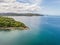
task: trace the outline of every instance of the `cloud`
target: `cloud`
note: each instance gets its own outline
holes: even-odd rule
[[[8,3],[11,2],[15,2],[17,0],[0,0],[0,2],[4,2]]]
[[[31,3],[36,4],[41,4],[42,0],[29,0]]]
[[[40,11],[41,9],[41,7],[37,4],[39,4],[43,1],[39,0],[29,0],[30,2],[31,3],[26,2],[28,3],[17,2],[16,0],[0,0],[0,2],[3,2],[1,3],[0,4],[0,13],[4,12],[8,12],[19,13],[24,13],[31,12],[35,12],[35,13]],[[33,3],[32,4],[32,2],[33,2]]]

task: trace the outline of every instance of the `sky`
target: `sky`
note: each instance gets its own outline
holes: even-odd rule
[[[48,15],[60,15],[60,0],[0,0],[0,13],[8,13],[6,12],[15,13],[36,13]]]
[[[60,0],[43,0],[42,5],[44,14],[55,15],[60,15]]]

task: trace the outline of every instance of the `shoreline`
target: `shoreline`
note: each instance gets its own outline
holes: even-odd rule
[[[23,28],[25,27],[0,27],[0,30],[3,31],[4,30],[5,31],[16,30],[25,30],[29,29],[29,27]]]

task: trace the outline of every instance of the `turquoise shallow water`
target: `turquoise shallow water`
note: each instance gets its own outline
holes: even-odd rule
[[[30,30],[26,30],[20,31],[17,30],[13,31],[0,31],[0,45],[60,45],[60,16],[40,16],[26,17],[18,17],[14,16],[16,17],[12,17],[19,21],[21,21],[25,23],[26,25],[30,27]],[[23,20],[23,18],[24,18],[24,19]]]

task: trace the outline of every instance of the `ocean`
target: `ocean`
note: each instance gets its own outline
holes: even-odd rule
[[[11,17],[18,21],[20,21],[26,24],[30,29],[26,30],[20,30],[6,31],[0,31],[0,45],[60,45],[60,16],[9,16]]]

